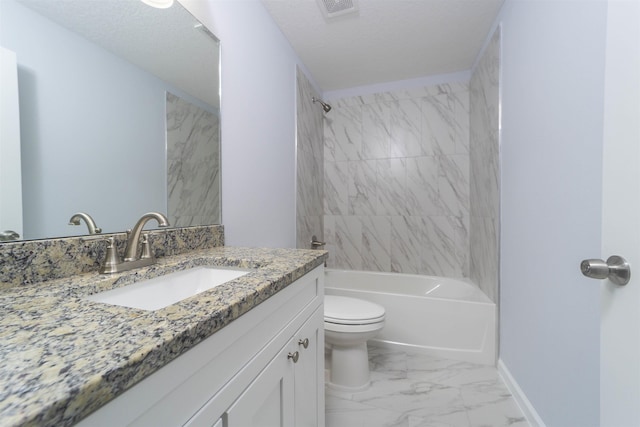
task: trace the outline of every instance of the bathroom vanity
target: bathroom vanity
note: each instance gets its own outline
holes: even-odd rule
[[[324,412],[323,360],[324,354],[322,296],[324,276],[323,266],[310,272],[135,386],[78,424],[87,427],[184,425],[189,426],[234,426],[243,427],[272,425],[285,426],[323,426]]]
[[[247,426],[255,425],[324,426],[324,351],[323,324],[324,252],[288,249],[248,249],[219,247],[159,259],[156,266],[110,276],[91,273],[41,284],[3,291],[3,332],[0,345],[4,363],[0,368],[3,388],[0,392],[0,425],[41,425],[122,426],[126,425]],[[212,265],[246,269],[248,274],[161,309],[148,311],[89,301],[88,295],[181,270]]]

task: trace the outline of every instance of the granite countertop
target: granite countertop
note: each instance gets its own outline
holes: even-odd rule
[[[327,255],[324,251],[285,249],[258,249],[219,247],[159,259],[156,265],[114,275],[84,274],[69,278],[0,291],[0,426],[37,425],[66,426],[78,421],[263,301],[322,263]],[[255,269],[247,275],[162,309],[150,311],[117,306],[84,300],[83,296],[200,265],[230,266]]]

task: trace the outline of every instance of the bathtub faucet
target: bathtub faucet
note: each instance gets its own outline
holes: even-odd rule
[[[319,241],[315,235],[312,236],[311,244],[311,248],[314,249],[318,249],[323,248],[326,244],[327,243],[323,241]]]

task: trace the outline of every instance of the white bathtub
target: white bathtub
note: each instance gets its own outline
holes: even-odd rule
[[[327,295],[339,295],[359,298],[377,303],[386,308],[386,325],[376,339],[369,341],[379,346],[410,349],[439,357],[491,365],[495,364],[496,352],[496,307],[478,287],[462,280],[429,276],[327,269],[325,276],[325,291]]]

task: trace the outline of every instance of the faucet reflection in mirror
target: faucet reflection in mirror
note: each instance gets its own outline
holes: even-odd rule
[[[69,225],[73,225],[76,226],[80,225],[82,219],[86,223],[88,230],[89,234],[100,234],[103,230],[97,226],[94,220],[90,215],[83,212],[78,212],[71,217],[69,221]]]
[[[87,210],[97,219],[104,233],[115,233],[126,229],[131,219],[148,210],[167,212],[166,172],[166,120],[165,93],[169,91],[219,115],[219,43],[197,25],[203,25],[178,2],[168,9],[154,9],[137,0],[99,1],[73,0],[0,0],[0,38],[2,46],[15,52],[17,130],[21,130],[15,151],[23,157],[12,161],[13,166],[21,165],[16,177],[23,182],[6,179],[0,180],[0,198],[13,189],[22,199],[11,204],[22,209],[16,215],[21,221],[15,224],[0,214],[0,230],[14,230],[27,240],[88,233],[86,228],[66,225],[71,213]],[[2,82],[0,96],[5,99],[10,87]],[[96,182],[111,182],[95,192]],[[0,150],[5,153],[7,140],[3,137]],[[69,185],[70,169],[76,179]],[[119,172],[114,175],[113,164],[119,165]],[[67,122],[73,116],[72,130]],[[169,215],[172,225],[178,223]],[[54,51],[56,60],[50,60]]]
[[[16,232],[12,230],[6,230],[2,232],[0,232],[0,242],[13,241],[20,239],[20,235]]]
[[[170,225],[168,220],[165,215],[155,212],[151,212],[145,214],[138,220],[133,229],[127,231],[127,240],[124,260],[121,260],[113,237],[107,239],[108,245],[104,263],[101,266],[100,273],[105,274],[116,273],[154,264],[156,260],[151,249],[147,234],[142,236],[142,253],[138,257],[138,244],[141,239],[142,229],[149,220],[154,219],[158,222],[159,227],[167,227]]]

